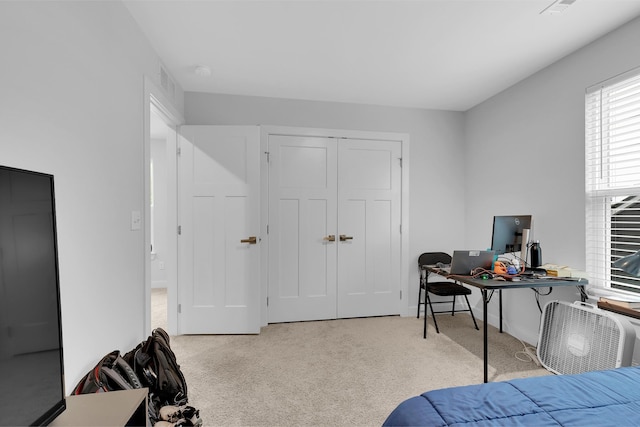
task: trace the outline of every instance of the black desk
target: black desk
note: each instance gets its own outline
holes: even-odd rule
[[[540,278],[522,278],[518,281],[511,281],[491,279],[485,279],[475,278],[471,276],[448,275],[438,268],[425,266],[424,268],[430,272],[441,275],[448,278],[480,289],[482,295],[483,305],[483,348],[484,370],[484,383],[488,382],[488,343],[487,336],[488,332],[487,323],[488,312],[487,307],[494,291],[498,290],[499,296],[499,303],[500,333],[502,333],[502,290],[507,289],[529,289],[546,287],[575,286],[582,288],[589,283],[586,279],[577,279],[546,277]],[[425,315],[424,320],[426,329],[427,315],[427,307],[425,304]],[[585,295],[582,291],[580,295]]]

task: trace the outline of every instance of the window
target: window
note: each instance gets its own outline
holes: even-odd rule
[[[640,279],[611,266],[613,262],[640,249],[640,68],[588,89],[586,96],[585,164],[586,186],[586,225],[587,269],[593,285],[635,292],[640,292]]]

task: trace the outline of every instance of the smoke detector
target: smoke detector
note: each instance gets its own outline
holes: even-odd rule
[[[212,72],[211,68],[205,65],[197,65],[194,70],[195,74],[198,76],[203,77],[207,77],[211,76]]]
[[[559,14],[563,12],[570,6],[578,0],[556,0],[548,6],[543,10],[539,13],[544,15],[555,14]]]

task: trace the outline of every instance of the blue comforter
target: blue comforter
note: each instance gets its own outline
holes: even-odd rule
[[[599,371],[573,375],[556,375],[450,388],[430,391],[402,402],[389,416],[385,422],[384,426],[493,426],[497,425],[522,426],[622,426],[640,425],[640,367],[628,367],[604,371]]]

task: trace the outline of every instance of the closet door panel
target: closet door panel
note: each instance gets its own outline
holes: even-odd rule
[[[332,319],[336,317],[336,243],[327,237],[336,232],[336,140],[331,138],[279,135],[270,135],[268,143],[269,151],[269,248],[268,323],[308,320]]]
[[[345,236],[338,246],[338,318],[399,314],[400,310],[400,273],[401,169],[401,143],[397,141],[386,141],[343,139],[339,141],[338,162],[338,233]]]

